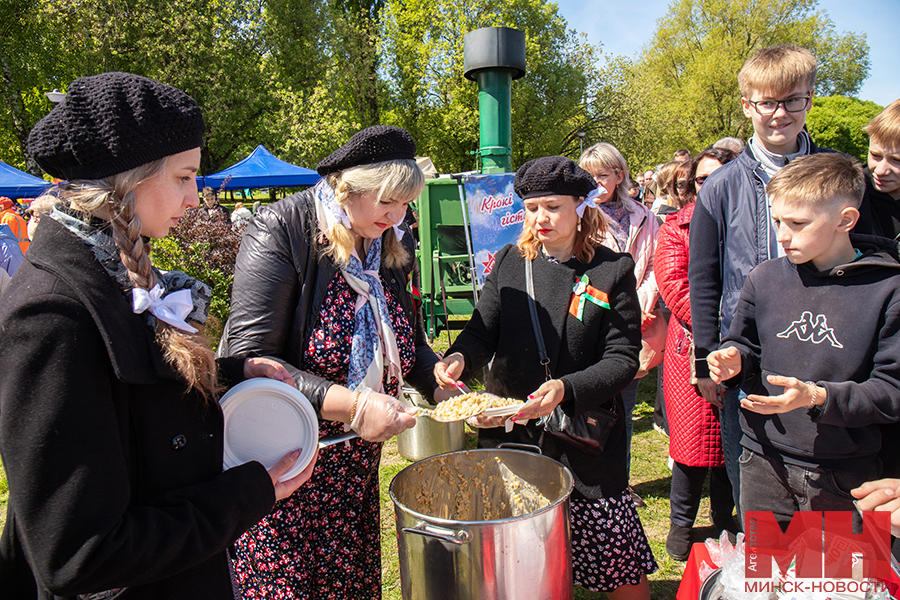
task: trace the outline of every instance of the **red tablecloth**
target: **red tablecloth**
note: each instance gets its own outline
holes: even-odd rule
[[[698,600],[703,581],[700,576],[701,570],[705,572],[710,568],[718,568],[713,562],[704,543],[694,543],[686,563],[680,586],[676,595],[676,600]],[[893,573],[889,580],[884,581],[892,597],[900,598],[900,577]]]
[[[698,600],[700,591],[703,581],[700,576],[701,567],[705,572],[710,568],[715,569],[717,567],[710,557],[709,553],[704,543],[693,543],[688,559],[686,563],[680,586],[676,595],[676,600]]]

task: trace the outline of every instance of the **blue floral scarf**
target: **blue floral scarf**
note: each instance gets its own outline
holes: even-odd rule
[[[402,383],[402,367],[396,340],[389,318],[389,312],[380,275],[382,239],[377,237],[369,246],[363,261],[354,250],[348,263],[341,271],[349,285],[357,294],[347,387],[352,390],[370,389],[379,392],[384,392],[383,381],[386,368],[388,377],[396,377]],[[338,226],[350,228],[349,220],[337,201],[333,190],[323,179],[315,187],[313,193],[320,230],[328,237],[333,227]]]

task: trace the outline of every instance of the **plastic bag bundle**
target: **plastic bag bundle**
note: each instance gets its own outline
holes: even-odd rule
[[[711,559],[722,570],[718,580],[721,587],[721,597],[727,600],[775,600],[778,595],[768,590],[774,589],[779,583],[779,577],[774,577],[767,579],[755,579],[759,584],[751,590],[746,584],[744,533],[738,533],[734,546],[730,542],[727,532],[723,532],[718,541],[710,538],[704,542]],[[704,579],[715,568],[708,568],[708,573],[704,573],[705,564],[701,566],[700,576]],[[773,568],[773,574],[778,573],[777,566]]]

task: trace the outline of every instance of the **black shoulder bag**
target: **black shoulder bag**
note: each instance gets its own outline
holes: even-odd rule
[[[553,436],[587,454],[598,455],[602,453],[618,417],[617,412],[600,407],[586,411],[582,415],[570,417],[558,404],[551,413],[538,420],[537,424],[544,428],[545,433]],[[534,293],[532,260],[525,259],[526,283],[530,313],[541,363],[544,367],[547,382],[552,378],[549,367],[549,358],[547,354],[538,318]]]

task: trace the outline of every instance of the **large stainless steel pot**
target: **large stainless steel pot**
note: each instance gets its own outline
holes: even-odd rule
[[[573,486],[572,474],[562,464],[543,456],[518,450],[481,449],[443,454],[410,465],[395,476],[390,487],[390,495],[395,507],[402,596],[404,600],[559,600],[573,597],[569,499]],[[509,497],[508,480],[523,482],[521,488],[526,513],[512,517],[509,505],[501,506],[502,498]],[[535,490],[546,499],[546,507],[533,509],[536,505]],[[482,519],[487,514],[497,518]]]
[[[720,568],[710,573],[704,581],[700,589],[699,595],[699,600],[722,600],[724,597],[724,585],[721,580],[722,573],[722,569]]]
[[[435,421],[429,417],[422,416],[417,418],[415,427],[407,429],[397,435],[398,454],[411,461],[416,461],[443,453],[465,449],[465,431],[464,422],[460,421],[447,423]],[[411,388],[403,388],[401,399],[411,406],[421,408],[434,409],[435,405],[429,403],[415,390]]]

